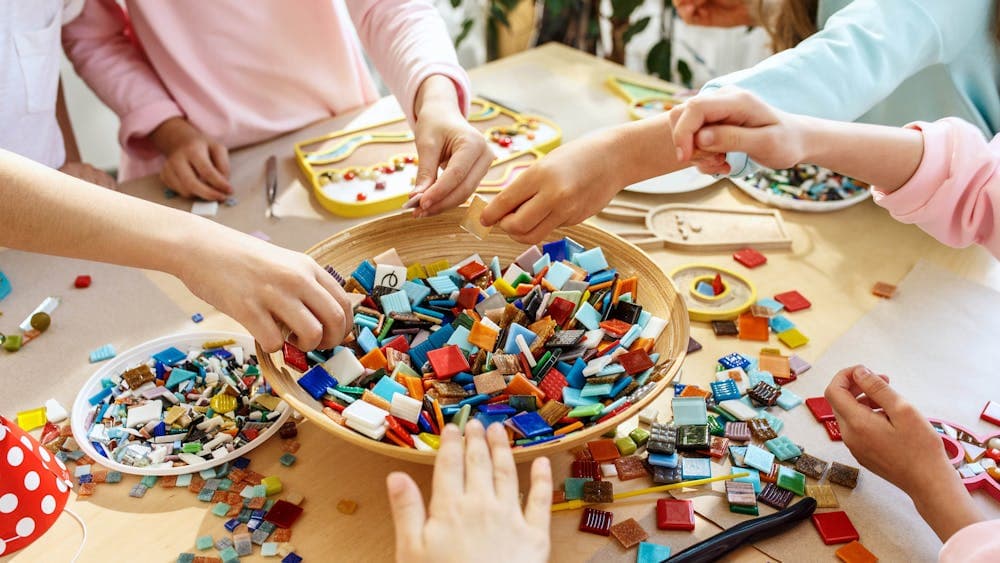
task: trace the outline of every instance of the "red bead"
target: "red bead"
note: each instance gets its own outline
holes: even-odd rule
[[[510,137],[506,136],[499,138],[498,143],[501,147],[506,148],[510,147],[512,145],[513,141]]]
[[[1000,449],[990,448],[985,453],[985,457],[992,459],[1000,464]]]
[[[91,276],[87,275],[80,275],[75,278],[74,286],[77,288],[88,288],[91,284]]]
[[[374,189],[377,190],[385,190],[387,186],[386,182],[381,180],[375,182]]]
[[[360,192],[358,192],[356,197],[357,201],[365,201],[367,198],[368,197],[364,194]]]
[[[411,156],[407,156],[403,157],[403,162],[407,164],[411,164],[415,162],[415,158]]]
[[[355,179],[357,175],[354,171],[348,171],[344,173],[343,178],[348,181]]]
[[[391,167],[387,166],[383,166],[380,171],[384,174],[392,174],[395,170]]]

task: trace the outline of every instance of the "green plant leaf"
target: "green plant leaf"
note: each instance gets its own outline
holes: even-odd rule
[[[490,17],[491,19],[509,29],[510,25],[506,14],[502,8],[497,4],[493,3],[490,7]]]
[[[632,14],[643,2],[643,0],[611,0],[612,9],[611,22],[627,22]]]
[[[474,20],[470,18],[463,20],[461,30],[454,40],[455,49],[457,49],[460,45],[468,36],[474,25]]]
[[[678,59],[677,64],[677,70],[681,83],[688,88],[693,88],[693,72],[686,60]]]
[[[660,77],[665,80],[670,81],[672,77],[671,59],[672,53],[672,47],[669,39],[662,39],[652,47],[647,55],[646,62],[647,72]]]
[[[634,36],[647,28],[651,20],[651,17],[647,16],[629,25],[629,26],[623,34],[622,40],[624,45],[628,45]]]

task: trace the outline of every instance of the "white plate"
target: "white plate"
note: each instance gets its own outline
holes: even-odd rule
[[[848,199],[822,202],[809,200],[801,200],[779,196],[757,188],[741,178],[728,178],[740,189],[756,200],[771,206],[783,209],[806,212],[817,213],[831,212],[853,206],[870,197],[870,190],[865,190]]]
[[[626,191],[638,193],[653,194],[671,194],[684,193],[699,190],[714,184],[718,179],[710,175],[702,174],[694,166],[636,183],[625,188]]]
[[[101,389],[101,379],[116,375],[149,359],[152,355],[172,346],[185,351],[191,347],[200,347],[206,341],[233,339],[244,348],[246,355],[255,354],[254,339],[244,334],[225,332],[195,332],[170,335],[145,342],[122,353],[107,362],[91,376],[73,403],[71,418],[71,425],[74,438],[82,451],[101,465],[120,472],[138,475],[178,475],[197,472],[224,464],[249,452],[271,437],[289,417],[291,409],[287,407],[280,417],[254,440],[218,459],[210,458],[203,463],[169,468],[152,469],[121,464],[100,454],[87,438],[88,430],[84,426],[91,408],[88,399]]]

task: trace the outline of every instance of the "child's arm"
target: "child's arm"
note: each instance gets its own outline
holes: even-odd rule
[[[350,305],[341,286],[312,259],[194,215],[107,190],[58,173],[22,157],[0,150],[0,229],[0,245],[22,250],[168,272],[182,280],[192,292],[246,327],[267,351],[279,350],[284,340],[282,324],[295,333],[292,341],[305,350],[333,347],[351,330]]]
[[[60,79],[58,89],[56,111],[56,118],[62,134],[65,152],[65,160],[59,170],[65,173],[94,184],[107,188],[115,189],[117,185],[116,180],[103,171],[83,162],[79,150],[65,101],[62,84]]]
[[[824,394],[836,414],[845,445],[862,465],[898,487],[910,496],[918,511],[943,542],[960,530],[980,521],[983,517],[962,483],[956,470],[948,462],[941,439],[924,416],[890,387],[886,376],[877,376],[863,366],[855,366],[836,373]],[[908,463],[903,460],[920,455],[920,463]],[[875,412],[873,408],[881,408],[883,412]]]
[[[167,159],[160,177],[169,187],[186,196],[195,196],[211,200],[223,200],[233,191],[228,181],[228,155],[225,147],[206,137],[188,122],[129,33],[128,17],[114,0],[88,0],[79,16],[64,27],[62,33],[63,46],[76,71],[92,89],[120,118],[119,141],[124,151],[145,157],[163,154]]]
[[[605,129],[557,148],[520,175],[489,203],[480,219],[485,226],[498,225],[514,239],[527,244],[538,243],[559,226],[576,224],[599,212],[622,189],[633,183],[687,167],[691,163],[679,161],[670,133],[669,115],[663,115]],[[716,155],[711,157],[721,162],[723,157]]]
[[[419,164],[415,193],[421,193],[417,215],[434,214],[464,202],[472,193],[485,175],[494,157],[482,135],[465,120],[469,105],[470,89],[468,76],[459,64],[447,30],[436,8],[428,0],[348,0],[347,4],[362,44],[414,127]],[[438,176],[439,164],[445,170]]]
[[[531,482],[523,511],[520,504],[517,472],[506,433],[501,424],[492,424],[486,432],[478,420],[470,419],[465,428],[465,448],[461,432],[451,423],[443,429],[434,469],[432,491],[428,514],[418,486],[407,474],[399,472],[390,473],[387,479],[389,500],[396,532],[396,561],[410,563],[462,562],[486,559],[525,562],[546,562],[550,551],[549,531],[552,481],[549,459],[545,457],[536,458],[531,467]],[[503,549],[502,557],[497,551]]]
[[[742,152],[766,166],[783,169],[804,162],[826,167],[873,185],[875,200],[901,222],[916,224],[943,243],[958,247],[979,243],[1000,258],[1000,229],[995,229],[995,218],[1000,216],[1000,139],[988,144],[978,129],[967,123],[952,118],[900,128],[836,122],[784,113],[771,108],[751,94],[737,89],[725,89],[713,94],[699,96],[672,110],[670,116],[674,140],[680,151],[679,158],[688,159],[695,149],[715,153]],[[725,172],[725,164],[720,171],[711,164],[710,171]]]

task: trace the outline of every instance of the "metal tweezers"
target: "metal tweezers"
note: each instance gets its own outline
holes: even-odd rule
[[[276,199],[278,186],[277,177],[277,166],[276,157],[273,155],[266,160],[266,188],[267,208],[265,212],[265,217],[278,219],[281,218],[274,214],[274,204]]]

